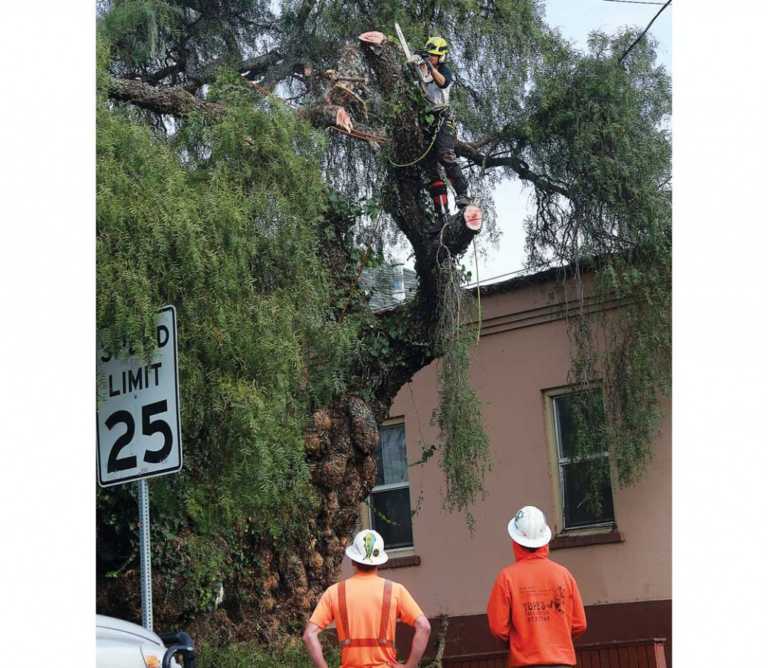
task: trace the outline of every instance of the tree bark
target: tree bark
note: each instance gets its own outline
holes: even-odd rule
[[[144,109],[157,113],[178,116],[186,116],[194,112],[200,112],[214,118],[219,118],[225,113],[225,107],[217,103],[207,102],[196,97],[180,86],[176,87],[156,87],[139,80],[135,80],[112,78],[109,85],[109,96],[116,101],[127,102]]]

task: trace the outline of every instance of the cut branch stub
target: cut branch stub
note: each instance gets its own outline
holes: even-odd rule
[[[359,35],[358,39],[362,42],[375,46],[381,46],[386,40],[386,36],[382,33],[378,31],[369,31]]]
[[[482,212],[480,208],[473,205],[469,205],[464,210],[463,215],[466,227],[474,233],[479,233],[482,226]]]

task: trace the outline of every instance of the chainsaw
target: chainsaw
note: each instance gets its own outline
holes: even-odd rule
[[[427,84],[432,82],[433,78],[430,71],[423,62],[424,58],[424,54],[420,53],[413,57],[399,24],[395,21],[395,29],[407,62],[414,66],[420,79],[423,84]]]

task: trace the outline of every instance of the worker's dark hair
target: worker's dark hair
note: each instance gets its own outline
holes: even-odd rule
[[[531,547],[520,545],[523,549],[529,552],[534,552],[539,549],[541,548],[537,547]]]
[[[363,572],[371,572],[377,569],[377,565],[363,564],[353,561],[354,567]]]

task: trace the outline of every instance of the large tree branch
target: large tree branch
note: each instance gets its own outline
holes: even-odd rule
[[[198,98],[181,86],[171,87],[156,87],[137,79],[128,79],[112,78],[109,87],[109,97],[117,101],[130,103],[141,108],[157,113],[183,117],[193,112],[200,112],[212,118],[220,118],[226,109],[223,104],[207,102]],[[298,109],[296,113],[315,127],[321,129],[332,127],[342,130],[339,123],[339,112],[344,110],[338,105],[330,104],[321,101],[317,104]],[[383,139],[381,130],[357,124],[350,135],[355,139],[367,141],[378,141]],[[271,95],[269,90],[257,84],[250,83],[261,95]]]
[[[225,108],[222,104],[207,102],[199,99],[181,87],[156,87],[139,80],[118,79],[112,78],[109,85],[108,93],[110,98],[117,101],[127,102],[156,113],[180,116],[184,116],[194,112],[200,112],[217,119],[223,115]]]
[[[525,161],[511,154],[500,156],[490,156],[478,150],[477,145],[459,141],[456,145],[456,154],[465,158],[474,164],[484,168],[503,167],[508,167],[514,170],[521,179],[531,182],[538,188],[550,194],[559,194],[567,198],[571,196],[568,190],[562,186],[553,182],[546,177],[531,171]],[[489,143],[487,140],[478,144],[482,145]]]
[[[244,60],[236,66],[239,73],[246,75],[251,80],[268,72],[269,69],[280,63],[284,56],[280,50],[275,49],[256,57]],[[192,78],[201,83],[210,83],[215,76],[218,69],[229,62],[226,58],[219,58],[212,61],[199,70],[189,72],[188,75]]]
[[[144,82],[151,84],[157,84],[172,75],[182,73],[184,70],[183,64],[177,62],[171,65],[169,65],[157,71],[143,77],[141,77]]]

